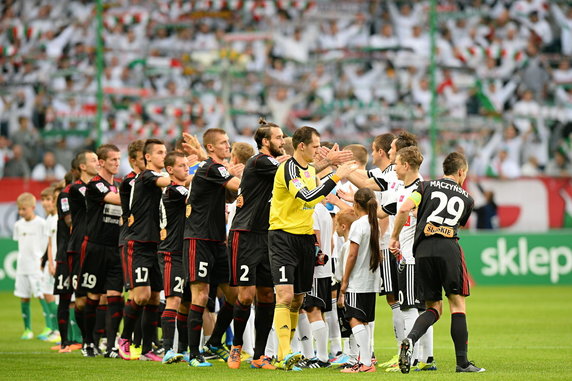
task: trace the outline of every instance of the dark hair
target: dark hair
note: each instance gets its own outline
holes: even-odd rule
[[[214,136],[220,134],[226,134],[226,131],[222,129],[218,128],[209,128],[204,132],[203,137],[203,145],[208,154],[208,150],[207,145],[209,144],[213,144],[214,142]]]
[[[376,136],[373,142],[373,145],[376,151],[381,149],[388,155],[389,151],[391,147],[391,144],[395,138],[396,138],[394,134],[390,133],[387,133]]]
[[[467,168],[468,165],[465,157],[462,153],[458,152],[453,152],[448,154],[446,158],[444,159],[443,164],[443,169],[444,175],[454,175],[458,170],[463,168]]]
[[[143,153],[145,142],[145,141],[141,140],[136,140],[132,142],[128,145],[128,158],[131,159],[135,160],[137,157],[137,153],[139,152]]]
[[[83,150],[76,154],[76,155],[73,162],[72,160],[72,169],[74,165],[74,160],[75,162],[75,164],[78,171],[80,171],[80,165],[82,164],[86,164],[86,155],[89,153],[93,153],[93,151],[87,150]]]
[[[417,146],[410,146],[401,149],[396,153],[396,157],[399,156],[402,163],[408,163],[411,168],[415,169],[419,169],[423,161],[423,157],[419,150]]]
[[[164,163],[165,168],[170,166],[171,168],[175,165],[177,157],[178,158],[186,158],[185,154],[181,152],[177,151],[172,151],[168,153],[167,154],[165,158]]]
[[[96,152],[97,155],[99,160],[105,160],[108,158],[109,152],[120,152],[119,148],[116,146],[112,144],[104,144],[99,147]]]
[[[254,135],[254,139],[256,143],[259,150],[263,147],[262,142],[263,139],[271,139],[271,129],[280,127],[276,124],[271,122],[267,122],[264,118],[260,117],[258,123],[259,123],[259,127],[256,131]]]
[[[378,205],[373,191],[368,188],[361,188],[354,194],[354,200],[360,209],[368,213],[368,219],[370,226],[370,241],[369,245],[370,249],[370,271],[375,271],[379,266],[382,259],[379,242],[379,227],[377,215],[377,207]]]
[[[314,135],[319,137],[320,135],[318,131],[314,127],[304,126],[295,131],[292,137],[292,142],[294,150],[298,150],[297,149],[300,143],[309,144],[311,143]]]
[[[411,146],[417,146],[417,140],[415,135],[410,133],[406,131],[403,131],[397,136],[395,145],[396,147],[396,151],[398,151],[403,148]]]
[[[151,154],[154,146],[157,145],[164,145],[164,142],[161,140],[153,138],[149,139],[147,139],[144,144],[143,151],[143,156],[145,164],[146,166],[147,164],[147,160],[145,157],[146,154]]]
[[[64,177],[64,181],[66,186],[70,184],[74,181],[76,173],[77,173],[77,168],[74,168],[74,161],[76,160],[72,160],[72,169],[66,173]]]

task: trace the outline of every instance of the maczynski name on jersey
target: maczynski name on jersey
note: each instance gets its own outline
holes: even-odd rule
[[[469,196],[468,192],[463,189],[463,188],[456,184],[452,184],[450,183],[437,180],[434,180],[430,182],[430,186],[442,189],[446,189],[455,191],[462,194],[466,197],[470,197]]]

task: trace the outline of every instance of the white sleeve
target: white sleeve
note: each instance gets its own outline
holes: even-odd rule
[[[319,214],[316,209],[314,209],[313,218],[313,230],[317,230],[318,231],[322,230],[320,226],[320,218]]]
[[[363,235],[363,231],[362,227],[360,223],[357,222],[360,220],[356,220],[352,225],[348,236],[348,241],[354,242],[355,243],[359,245],[362,240]]]

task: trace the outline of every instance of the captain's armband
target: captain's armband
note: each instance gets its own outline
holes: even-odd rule
[[[407,198],[411,199],[414,203],[416,208],[418,207],[421,201],[422,197],[420,193],[416,191],[415,191]]]

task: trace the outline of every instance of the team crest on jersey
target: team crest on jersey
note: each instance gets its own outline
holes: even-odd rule
[[[69,203],[68,198],[62,198],[61,201],[61,208],[63,212],[68,212],[69,210]]]
[[[96,185],[97,189],[102,193],[107,193],[109,190],[109,188],[104,184],[100,182],[99,181]]]
[[[186,187],[182,186],[178,186],[175,188],[181,195],[186,196],[188,193],[188,189]]]
[[[304,186],[300,180],[296,178],[292,180],[293,185],[298,189],[302,189]]]
[[[272,157],[268,157],[269,161],[273,164],[277,166],[281,165],[280,164],[280,162],[274,158]]]
[[[87,187],[83,186],[78,189],[80,193],[84,196],[85,196],[86,188]]]
[[[223,178],[226,178],[230,176],[230,174],[227,169],[223,166],[221,166],[217,168]]]
[[[130,187],[134,187],[133,186],[135,182],[135,179],[131,179],[129,183]]]
[[[190,204],[187,204],[186,209],[186,215],[187,219],[191,214],[192,210],[192,208]]]
[[[241,208],[244,204],[244,198],[242,194],[238,196],[236,202],[236,206],[237,208]]]
[[[311,176],[309,172],[308,171],[304,171],[304,175],[306,178],[310,178]]]
[[[111,191],[115,193],[117,193],[117,189],[116,186],[112,185],[111,184],[110,189]]]

